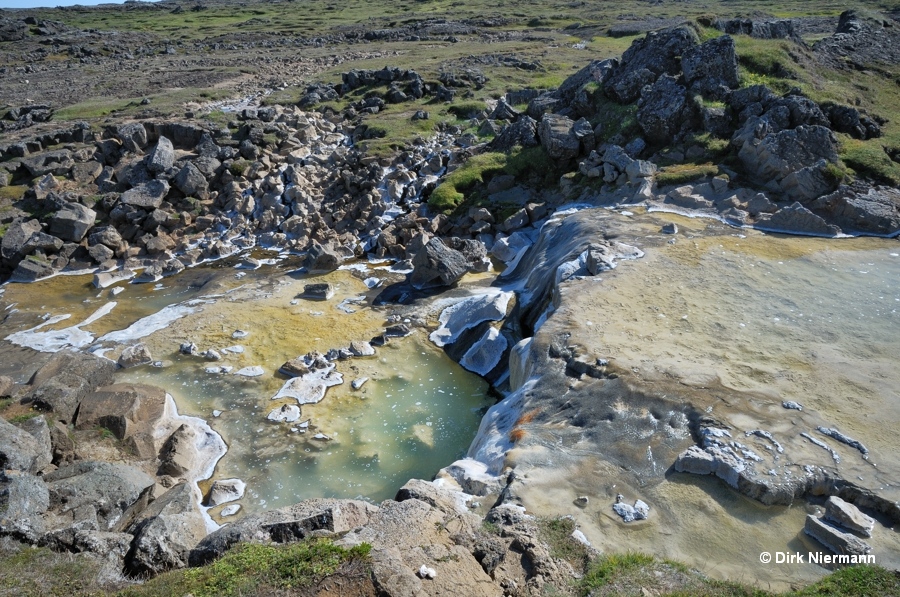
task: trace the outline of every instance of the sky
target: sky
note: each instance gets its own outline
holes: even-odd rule
[[[124,0],[0,0],[0,8],[26,8],[49,7],[83,5],[83,6],[110,3],[119,4],[124,3]]]

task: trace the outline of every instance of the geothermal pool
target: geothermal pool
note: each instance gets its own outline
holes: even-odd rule
[[[347,269],[316,277],[297,274],[295,259],[257,253],[268,264],[251,271],[234,268],[239,258],[203,265],[154,284],[121,283],[101,291],[92,286],[90,275],[60,276],[28,285],[6,285],[0,298],[6,317],[1,336],[33,348],[17,346],[8,340],[0,344],[0,369],[23,383],[37,366],[22,367],[34,355],[32,348],[54,350],[70,341],[83,348],[101,346],[108,349],[105,355],[115,359],[123,346],[140,341],[148,346],[157,366],[146,365],[117,372],[117,381],[157,385],[173,395],[180,413],[201,417],[226,440],[229,452],[221,459],[211,480],[238,477],[247,483],[246,495],[240,502],[243,514],[290,505],[311,497],[361,497],[375,501],[390,498],[409,478],[430,478],[441,468],[464,454],[489,403],[486,382],[460,367],[430,343],[424,330],[414,329],[410,337],[392,339],[370,356],[338,361],[337,369],[345,383],[329,388],[321,403],[302,405],[300,419],[291,423],[266,420],[270,410],[297,402],[290,398],[272,400],[288,377],[276,372],[284,362],[310,351],[344,347],[354,340],[369,340],[384,330],[386,312],[366,306],[373,277],[386,284],[402,277],[388,269],[390,264],[360,262]],[[326,302],[296,298],[309,282],[330,282],[336,295]],[[214,348],[223,358],[218,362],[178,353],[181,342],[194,342],[201,352]],[[242,377],[235,372],[247,367],[262,367],[262,376]],[[358,390],[351,389],[351,381],[365,377],[370,379]],[[208,373],[209,367],[231,367],[228,373]],[[216,519],[220,507],[209,512]]]

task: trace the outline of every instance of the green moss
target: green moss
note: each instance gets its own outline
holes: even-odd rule
[[[881,139],[875,139],[867,141],[856,140],[844,135],[840,135],[840,156],[843,162],[857,174],[869,176],[881,182],[896,186],[900,184],[900,165],[892,160],[885,150]]]
[[[684,184],[704,177],[717,175],[718,171],[718,166],[709,163],[701,164],[679,164],[662,168],[656,176],[656,182],[658,187]]]
[[[238,159],[233,162],[229,165],[229,170],[233,176],[237,177],[244,176],[251,166],[253,164],[249,161],[244,159]]]
[[[613,578],[634,569],[652,564],[654,560],[652,556],[634,552],[628,552],[623,554],[605,554],[590,564],[582,579],[578,584],[579,594],[588,595],[592,591],[605,585]]]
[[[550,548],[551,554],[554,558],[565,560],[571,564],[576,571],[584,571],[590,562],[590,553],[585,545],[572,537],[572,533],[577,529],[574,519],[570,518],[555,518],[538,520],[538,527],[541,537]]]
[[[36,417],[41,413],[34,411],[29,412],[14,416],[10,418],[8,422],[15,424],[21,423]]]
[[[485,110],[485,104],[482,102],[473,101],[473,102],[454,103],[447,108],[448,112],[461,119],[467,119],[475,117]]]
[[[464,192],[469,190],[477,184],[485,182],[484,175],[503,171],[507,161],[507,156],[502,153],[484,153],[472,157],[452,172],[445,176],[443,181],[432,193],[428,201],[429,206],[438,211],[445,212],[451,211],[460,205],[465,199]]]
[[[337,571],[341,566],[354,561],[366,561],[371,548],[367,543],[347,549],[336,546],[330,540],[312,540],[281,546],[246,544],[238,545],[217,561],[203,567],[163,574],[141,586],[128,589],[120,593],[120,597],[145,597],[159,595],[185,595],[189,593],[197,597],[226,597],[242,595],[272,595],[282,591],[310,586]]]

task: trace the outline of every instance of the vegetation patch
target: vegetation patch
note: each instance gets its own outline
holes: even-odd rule
[[[567,561],[579,573],[585,571],[589,564],[591,555],[588,547],[571,536],[576,529],[575,519],[567,517],[549,519],[539,519],[538,524],[540,536],[550,548],[551,555],[555,558]]]
[[[231,550],[220,559],[204,567],[166,573],[141,586],[128,589],[120,593],[121,597],[142,597],[191,594],[195,597],[221,597],[281,594],[277,592],[313,586],[344,567],[354,565],[365,567],[371,545],[363,544],[347,549],[336,546],[331,541],[319,539],[281,546],[242,544]]]
[[[476,155],[470,158],[455,170],[444,177],[443,181],[432,193],[428,201],[429,206],[438,211],[445,212],[451,211],[457,207],[466,199],[464,192],[469,190],[479,183],[484,183],[486,175],[499,173],[504,170],[507,160],[507,154],[493,152]]]
[[[900,184],[900,164],[892,160],[882,145],[883,140],[879,139],[864,141],[853,139],[845,135],[840,135],[840,156],[846,165],[858,174],[869,176],[881,182],[896,186]]]
[[[718,166],[710,163],[698,164],[686,163],[688,164],[678,164],[662,168],[656,176],[656,182],[658,187],[685,184],[695,180],[709,176],[715,176],[718,172]]]

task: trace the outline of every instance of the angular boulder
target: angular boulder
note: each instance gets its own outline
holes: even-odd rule
[[[125,439],[139,433],[149,431],[152,426],[163,415],[166,397],[165,391],[157,387],[140,384],[114,384],[99,388],[85,396],[78,411],[76,429],[89,429],[100,426],[110,430],[119,439]]]
[[[413,260],[413,271],[410,275],[410,282],[414,288],[421,289],[433,288],[454,285],[468,270],[468,264],[464,255],[460,252],[446,246],[440,238],[435,237],[428,242],[423,249],[416,254]]]
[[[544,114],[538,129],[538,134],[543,148],[551,158],[563,161],[571,159],[578,155],[580,144],[579,140],[573,131],[574,122],[569,118],[556,114]]]
[[[39,477],[18,471],[0,471],[0,535],[10,535],[17,539],[35,544],[45,531],[45,526],[42,516],[48,509],[50,504],[48,488]]]
[[[863,555],[871,553],[872,549],[870,545],[858,538],[840,529],[826,521],[811,514],[807,516],[804,528],[804,532],[837,554],[856,555]]]
[[[17,262],[26,255],[25,249],[28,241],[32,235],[41,231],[41,227],[40,222],[36,219],[16,218],[9,226],[0,243],[0,254],[2,254],[3,259],[9,262]]]
[[[126,558],[125,567],[131,575],[155,575],[168,570],[187,567],[190,552],[207,534],[206,523],[198,508],[194,491],[190,483],[182,483],[175,486],[149,505],[141,514],[141,519],[128,528],[128,532],[135,536]]]
[[[724,98],[729,89],[737,87],[740,83],[738,71],[737,55],[734,41],[728,34],[687,49],[684,54],[681,63],[685,79],[691,92],[719,99]]]
[[[689,49],[697,44],[697,35],[687,27],[681,26],[648,33],[644,38],[636,39],[622,56],[619,67],[615,70],[604,87],[607,96],[622,104],[628,104],[638,99],[644,86],[655,82],[661,74],[678,75],[681,70],[680,59]]]
[[[664,75],[659,77],[653,85],[645,88],[642,92],[638,104],[637,121],[648,140],[658,143],[665,143],[671,141],[677,133],[687,126],[693,118],[691,105],[688,101],[685,88],[678,83],[675,77],[668,75]]]
[[[125,204],[145,209],[151,210],[159,208],[169,191],[169,186],[168,182],[160,180],[155,180],[138,185],[121,194],[120,201]]]
[[[11,470],[34,474],[40,472],[50,464],[50,445],[44,445],[28,432],[0,418],[0,470]]]
[[[143,492],[155,484],[154,479],[139,469],[124,464],[89,461],[79,461],[43,476],[49,490],[51,511],[63,518],[85,506],[95,510],[97,522],[101,530],[110,531],[130,507],[137,502]]]
[[[175,151],[172,142],[164,136],[160,136],[156,145],[146,158],[146,166],[147,170],[153,173],[159,173],[164,172],[173,166],[175,159]]]
[[[88,230],[94,225],[97,215],[95,211],[77,203],[69,203],[66,207],[58,211],[50,220],[50,233],[66,241],[78,243],[84,238]]]
[[[209,195],[209,188],[207,179],[199,169],[192,163],[188,162],[178,173],[173,181],[175,185],[185,196],[203,199],[207,199]]]
[[[31,389],[22,397],[23,403],[31,403],[38,409],[55,413],[53,419],[68,423],[73,421],[75,412],[82,399],[90,392],[101,386],[110,384],[117,365],[111,361],[91,354],[71,351],[59,351],[33,375],[30,383]]]

